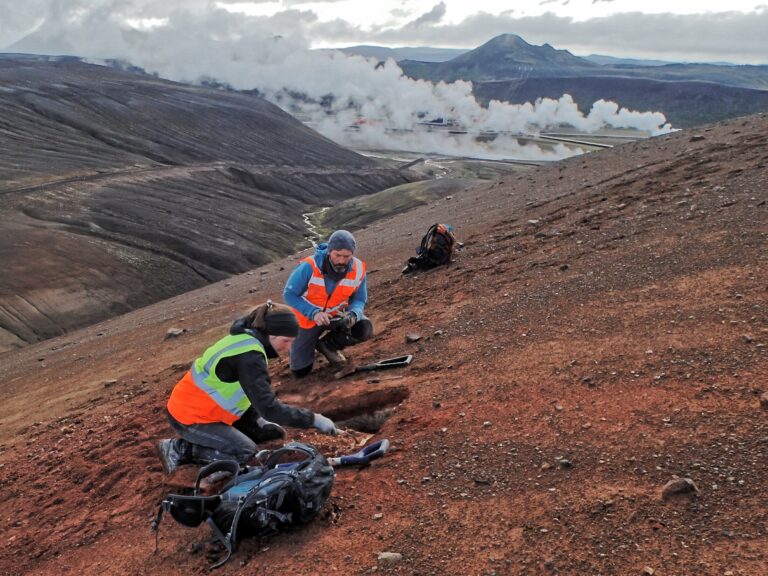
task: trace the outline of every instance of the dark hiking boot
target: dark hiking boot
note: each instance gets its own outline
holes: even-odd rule
[[[273,422],[268,421],[261,417],[257,418],[258,430],[258,438],[253,438],[254,441],[259,442],[263,442],[276,439],[283,439],[287,438],[287,433],[283,427]]]
[[[164,472],[169,475],[173,473],[179,465],[185,463],[183,456],[176,448],[176,440],[172,439],[165,439],[159,441],[157,444],[157,452],[161,462]]]
[[[319,340],[316,346],[316,348],[328,361],[331,366],[335,368],[343,367],[346,363],[346,358],[340,351],[330,348],[324,340]]]

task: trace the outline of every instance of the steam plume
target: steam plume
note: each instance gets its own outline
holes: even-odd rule
[[[100,2],[97,8],[74,1],[67,4],[54,3],[56,19],[46,18],[33,34],[13,48],[17,51],[49,53],[60,51],[93,59],[118,58],[168,79],[186,82],[215,81],[241,90],[256,89],[263,96],[314,125],[323,134],[345,145],[398,149],[488,157],[526,157],[530,159],[552,159],[580,152],[562,147],[537,152],[534,146],[519,147],[512,138],[499,137],[491,143],[477,144],[472,136],[490,130],[502,133],[532,133],[565,125],[590,133],[605,127],[632,128],[656,135],[670,130],[662,113],[628,111],[611,102],[597,101],[588,113],[582,113],[569,95],[518,106],[495,101],[483,108],[472,95],[472,84],[464,81],[438,84],[407,78],[393,60],[383,63],[334,51],[311,51],[301,31],[309,17],[306,12],[288,11],[270,18],[244,17],[194,1],[186,11],[162,12],[162,18],[152,19],[151,1]],[[466,138],[448,138],[418,131],[406,132],[423,121],[437,118],[451,119],[469,133]],[[135,22],[139,14],[145,24],[130,26],[125,22]],[[359,130],[353,133],[345,128],[357,122]],[[286,30],[285,36],[274,36],[274,30]],[[131,21],[131,6],[138,10]]]

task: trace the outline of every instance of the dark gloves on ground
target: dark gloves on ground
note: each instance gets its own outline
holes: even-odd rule
[[[324,434],[333,435],[337,435],[338,431],[333,421],[319,413],[315,413],[314,418],[313,426],[320,432]]]

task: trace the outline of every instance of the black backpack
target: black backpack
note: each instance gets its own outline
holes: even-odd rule
[[[168,511],[174,519],[185,526],[197,527],[204,521],[211,527],[215,538],[223,544],[227,551],[226,557],[211,567],[216,568],[226,563],[243,537],[263,536],[308,523],[316,516],[329,496],[335,479],[335,472],[326,458],[310,445],[293,442],[270,453],[262,466],[240,468],[240,464],[233,460],[216,461],[199,470],[192,495],[169,494],[162,502],[152,527],[157,532],[163,513]],[[200,481],[214,473],[228,471],[233,476],[218,495],[200,496]],[[301,453],[305,458],[297,462],[278,463],[286,453]]]
[[[437,266],[450,264],[454,255],[457,243],[452,231],[452,226],[438,223],[432,225],[422,239],[420,246],[417,249],[417,256],[409,258],[408,262],[402,271],[405,274],[418,270],[428,270]]]

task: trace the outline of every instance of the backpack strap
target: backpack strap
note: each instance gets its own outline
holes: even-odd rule
[[[264,487],[260,486],[239,499],[228,534],[224,535],[209,516],[207,520],[217,538],[227,548],[227,554],[222,560],[211,566],[211,569],[219,568],[227,562],[237,547],[237,530],[242,513],[252,504],[258,505],[267,501],[273,490],[280,491],[278,503],[281,504],[284,497],[284,489],[285,482],[274,481],[275,478],[284,477],[290,477],[290,482],[295,482],[296,472],[292,470],[285,470],[275,469],[260,479],[259,483],[266,483]],[[291,522],[291,513],[285,514],[269,509],[264,509],[260,512],[276,517],[280,522],[287,523]],[[287,452],[292,450],[281,449],[274,452]]]
[[[312,458],[318,453],[316,449],[309,445],[297,442],[292,442],[277,450],[276,450],[271,453],[264,464],[264,467],[268,469],[273,468],[277,465],[277,463],[282,456],[288,453],[297,452],[303,452],[306,456],[306,458]]]
[[[436,231],[439,224],[437,223],[432,225],[422,239],[419,249],[416,251],[418,255],[425,254],[428,248],[432,237]]]
[[[220,503],[221,499],[218,495],[210,496],[169,494],[166,498],[161,501],[158,507],[158,511],[150,526],[151,530],[155,535],[155,546],[154,553],[157,553],[159,546],[159,529],[164,513],[170,513],[175,520],[183,525],[190,527],[196,527],[204,520],[210,524],[213,511]]]
[[[229,537],[224,535],[215,523],[212,518],[209,517],[206,522],[212,530],[217,540],[226,548],[227,552],[226,556],[218,562],[210,567],[210,570],[215,569],[225,564],[230,558],[234,550],[232,543],[235,540],[230,540]]]
[[[169,512],[179,522],[190,527],[194,527],[204,520],[209,524],[218,538],[224,542],[224,537],[218,528],[212,520],[212,510],[220,501],[220,496],[214,496],[206,497],[200,496],[200,484],[203,479],[216,472],[227,471],[232,474],[234,480],[240,472],[240,464],[233,460],[221,460],[212,462],[199,470],[195,483],[194,491],[192,496],[171,494],[160,503],[157,513],[151,524],[151,529],[155,534],[155,553],[157,552],[159,543],[159,527],[164,513]],[[183,507],[183,514],[179,512]]]
[[[233,478],[236,478],[240,472],[241,468],[239,463],[234,460],[219,460],[210,463],[199,470],[196,480],[193,494],[197,496],[200,494],[200,484],[203,479],[217,472],[223,471],[230,472]]]

